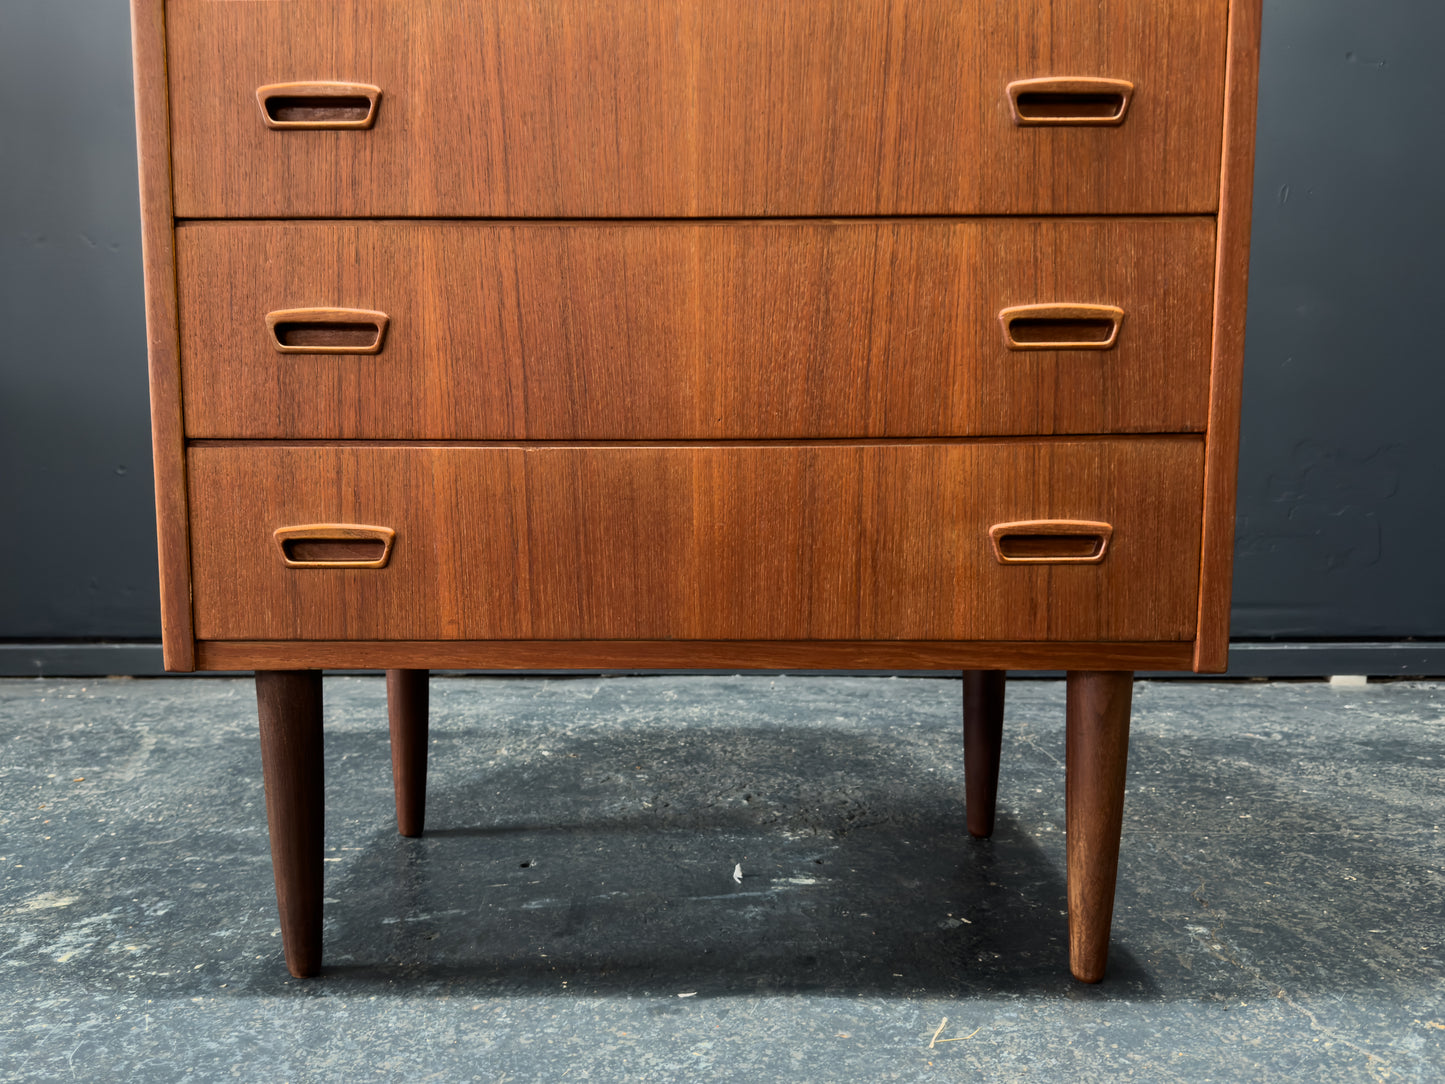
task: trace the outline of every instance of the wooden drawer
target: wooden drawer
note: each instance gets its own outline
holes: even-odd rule
[[[1203,446],[1197,437],[870,444],[491,446],[208,445],[189,451],[195,622],[200,640],[774,639],[779,640],[1185,640],[1193,638],[1198,602]],[[1083,520],[1109,524],[1112,533],[1097,563],[1000,563],[989,533],[995,525],[1025,520]],[[287,567],[276,530],[315,524],[355,525],[395,532],[384,567]],[[1094,543],[1034,537],[1044,529],[1020,528],[1001,544],[1006,556],[1088,556]],[[292,560],[316,560],[345,550],[352,560],[374,560],[382,551],[304,538],[290,543]]]
[[[1214,225],[1208,218],[1141,218],[526,224],[379,222],[355,223],[195,223],[177,229],[185,418],[190,436],[222,438],[545,439],[834,438],[1203,430],[1207,419]],[[267,321],[268,313],[303,308],[366,310],[346,329]],[[1005,308],[1045,303],[1116,307],[1120,313],[1029,312],[1010,345],[999,315]],[[377,338],[378,353],[280,353],[345,347]],[[1084,349],[1038,349],[1043,342],[1101,339]]]
[[[167,54],[176,215],[185,217],[398,216],[600,217],[1213,212],[1218,205],[1228,0],[900,0],[737,3],[730,0],[517,0],[171,0],[166,7]],[[1133,85],[1120,124],[1101,123],[1125,101],[1112,89],[1060,97],[1027,90],[1016,123],[1009,84],[1044,77],[1111,78]],[[264,85],[327,80],[369,85],[379,92],[337,90],[335,100],[300,99],[295,89],[269,96],[272,122],[372,124],[343,130],[268,129],[257,94]]]

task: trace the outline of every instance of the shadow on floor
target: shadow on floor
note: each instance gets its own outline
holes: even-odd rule
[[[966,835],[955,696],[941,684],[799,683],[780,695],[746,680],[669,685],[516,683],[498,688],[439,683],[426,838],[405,841],[392,834],[386,735],[379,683],[338,682],[336,700],[352,720],[329,728],[326,971],[321,982],[289,981],[280,962],[252,711],[246,686],[196,685],[207,728],[186,726],[183,707],[105,687],[116,706],[77,701],[71,729],[16,719],[9,790],[14,858],[0,887],[0,958],[16,978],[152,997],[347,996],[383,990],[433,996],[526,992],[719,996],[737,993],[1210,1001],[1369,990],[1401,1003],[1438,990],[1445,911],[1433,793],[1441,762],[1434,731],[1395,712],[1368,741],[1373,700],[1352,701],[1351,727],[1317,725],[1319,693],[1141,687],[1137,697],[1114,944],[1106,983],[1088,988],[1069,979],[1063,874],[1061,695],[1052,686],[1021,690],[1007,723],[998,828],[992,841]]]
[[[427,836],[414,842],[379,833],[328,889],[327,975],[349,989],[407,981],[515,991],[731,993],[788,992],[971,994],[1082,991],[1067,975],[1067,933],[1061,853],[1048,854],[1006,814],[988,842],[967,836],[957,773],[921,770],[912,750],[882,736],[801,728],[707,732],[650,727],[644,734],[598,735],[554,743],[547,756],[500,762],[458,783],[436,785],[449,774],[435,767]],[[1150,997],[1154,984],[1127,950],[1114,947],[1109,995]],[[445,765],[445,744],[432,758]]]

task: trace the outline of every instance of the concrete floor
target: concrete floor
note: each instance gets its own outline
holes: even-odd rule
[[[955,680],[744,676],[551,679],[434,678],[429,835],[413,842],[393,833],[382,680],[369,677],[327,679],[328,818],[326,972],[319,980],[290,980],[280,959],[250,682],[230,679],[0,681],[0,1076],[7,1080],[808,1081],[916,1080],[1437,1081],[1445,1078],[1444,685],[1138,683],[1110,978],[1095,988],[1067,978],[1063,867],[1063,684],[1022,680],[1010,684],[998,831],[992,842],[970,841],[963,829],[959,683]]]

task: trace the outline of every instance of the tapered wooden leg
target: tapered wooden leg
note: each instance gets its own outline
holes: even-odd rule
[[[1122,822],[1133,673],[1072,671],[1067,674],[1066,765],[1067,880],[1071,972],[1080,981],[1092,983],[1102,980],[1107,962]]]
[[[299,978],[318,974],[321,960],[324,811],[322,737],[322,691],[320,671],[256,671],[256,683],[264,783],[274,873],[283,946],[289,972]]]
[[[994,829],[1005,695],[1005,670],[974,670],[963,672],[963,697],[965,784],[968,832],[977,839],[990,837]]]
[[[424,824],[428,736],[428,670],[388,670],[387,689],[393,774],[399,834],[408,837],[422,836]]]

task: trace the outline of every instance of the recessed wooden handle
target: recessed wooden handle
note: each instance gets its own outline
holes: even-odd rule
[[[273,532],[284,564],[291,568],[335,568],[376,569],[385,567],[390,557],[396,531],[386,527],[352,524],[309,524],[278,528]]]
[[[1089,304],[1034,304],[1009,307],[1000,311],[999,318],[1007,348],[1011,350],[1108,350],[1115,346],[1124,317],[1124,310],[1113,306]]]
[[[256,96],[264,122],[268,128],[283,130],[354,130],[371,128],[375,121],[381,95],[380,88],[367,84],[325,81],[305,81],[264,85],[257,89]]]
[[[1126,80],[1088,77],[1047,77],[1015,81],[1007,85],[1007,92],[1015,125],[1023,126],[1115,126],[1123,123],[1134,91],[1134,84]]]
[[[996,524],[990,528],[989,534],[996,558],[1001,564],[1077,564],[1102,562],[1108,549],[1114,528],[1107,522],[1072,520],[1030,520]]]
[[[389,320],[386,313],[369,310],[318,307],[280,310],[268,313],[264,319],[275,349],[284,354],[376,354],[381,352]]]

